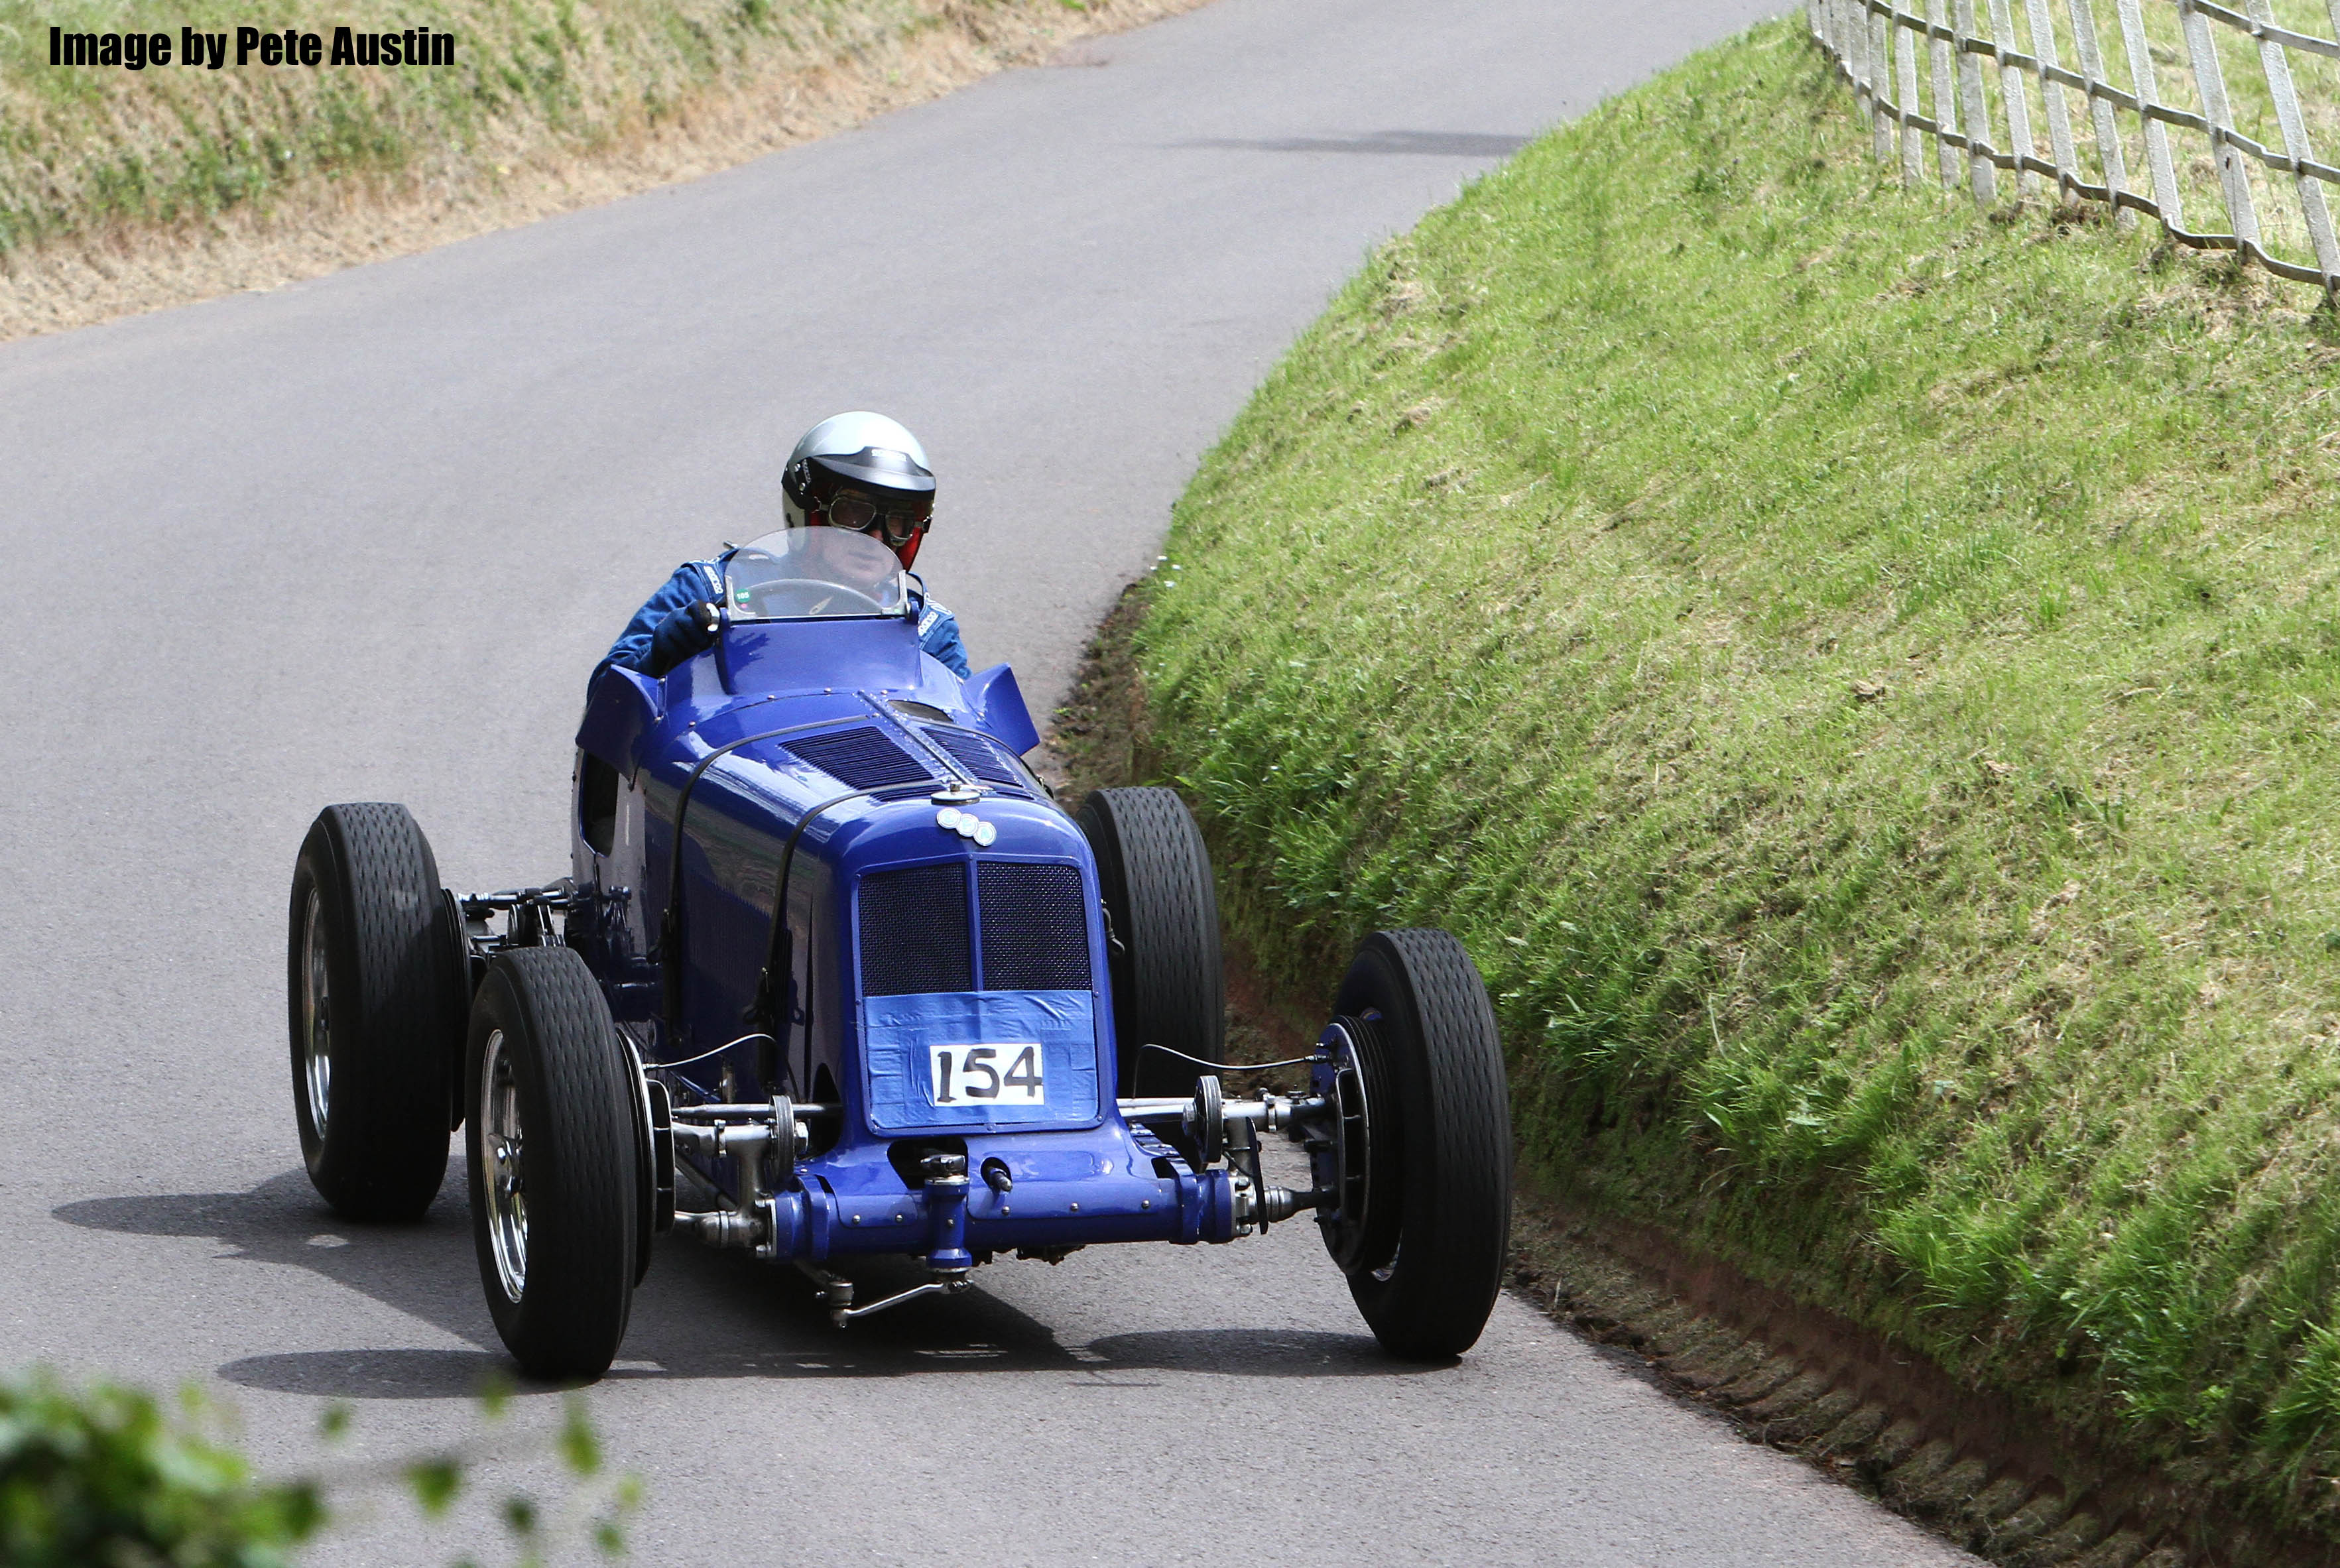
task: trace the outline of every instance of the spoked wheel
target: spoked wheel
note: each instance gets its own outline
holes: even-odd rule
[[[291,898],[288,961],[292,1074],[297,1121],[306,1166],[313,1186],[338,1212],[355,1219],[397,1220],[419,1218],[439,1189],[446,1164],[452,1077],[460,1056],[468,994],[468,959],[426,838],[402,805],[363,803],[328,807],[313,822],[296,862]]]
[[[1096,790],[1085,800],[1076,819],[1094,849],[1113,943],[1108,951],[1121,1096],[1180,1096],[1192,1091],[1199,1068],[1194,1063],[1138,1047],[1152,1042],[1209,1062],[1220,1060],[1225,1038],[1224,977],[1215,888],[1206,847],[1184,801],[1170,789],[1136,788]]]
[[[475,1245],[484,1291],[499,1334],[524,1371],[537,1378],[597,1378],[608,1369],[624,1336],[639,1269],[641,1172],[633,1073],[600,988],[580,956],[564,947],[539,947],[505,951],[491,965],[473,1007],[466,1061],[468,1107],[466,1147]]]
[[[1460,943],[1442,930],[1403,929],[1375,933],[1362,944],[1336,995],[1334,1019],[1323,1038],[1329,1060],[1316,1066],[1314,1088],[1328,1103],[1311,1140],[1316,1186],[1334,1192],[1334,1203],[1318,1213],[1324,1236],[1365,1319],[1386,1349],[1408,1359],[1443,1360],[1474,1345],[1492,1312],[1507,1253],[1511,1200],[1511,1137],[1505,1076],[1492,1010],[1475,967]]]

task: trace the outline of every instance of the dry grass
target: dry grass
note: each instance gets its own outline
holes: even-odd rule
[[[120,71],[74,73],[24,66],[32,25],[17,0],[0,0],[0,342],[245,289],[264,289],[707,174],[947,92],[1004,66],[1045,63],[1079,37],[1128,28],[1200,5],[1203,0],[1099,0],[1078,9],[1060,0],[799,0],[797,5],[656,7],[624,0],[533,9],[533,3],[444,6],[431,21],[464,32],[467,80],[431,80],[422,72]],[[559,80],[543,84],[509,65],[544,25],[567,27]],[[481,41],[506,33],[520,39],[500,56]]]

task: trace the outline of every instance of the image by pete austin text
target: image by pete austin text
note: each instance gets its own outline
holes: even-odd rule
[[[228,64],[307,66],[450,65],[455,63],[455,35],[425,27],[390,32],[357,32],[347,26],[334,26],[327,34],[290,28],[269,30],[243,25],[223,32],[181,27],[175,40],[171,33],[70,33],[54,25],[49,30],[49,65],[109,66],[134,71],[175,64],[219,70]]]

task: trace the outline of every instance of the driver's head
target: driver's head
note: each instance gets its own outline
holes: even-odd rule
[[[907,569],[914,561],[931,519],[936,482],[921,443],[900,423],[877,413],[856,412],[831,416],[810,428],[795,445],[783,476],[784,507],[788,527],[835,527],[872,535],[891,549]]]
[[[893,558],[867,540],[852,538],[848,533],[816,527],[802,532],[783,535],[794,543],[791,557],[783,563],[778,574],[814,578],[866,591],[878,590],[899,574]]]

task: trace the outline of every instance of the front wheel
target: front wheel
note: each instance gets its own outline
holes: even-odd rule
[[[1406,1359],[1443,1361],[1475,1345],[1492,1312],[1507,1255],[1511,1205],[1511,1138],[1506,1079],[1492,1009],[1475,966],[1458,940],[1438,929],[1401,929],[1375,933],[1362,944],[1335,997],[1335,1024],[1326,1032],[1334,1063],[1319,1071],[1341,1124],[1322,1145],[1318,1186],[1335,1188],[1337,1207],[1321,1216],[1328,1244],[1369,1326],[1388,1351]]]
[[[491,963],[472,1010],[466,1057],[467,1155],[475,1248],[489,1307],[501,1338],[527,1374],[543,1379],[597,1378],[608,1369],[624,1336],[639,1273],[640,1163],[631,1067],[599,987],[581,958],[564,947],[508,950]]]
[[[1207,849],[1188,809],[1175,792],[1160,787],[1101,789],[1088,796],[1076,818],[1094,852],[1112,946],[1108,948],[1119,1091],[1122,1096],[1175,1096],[1191,1091],[1201,1062],[1221,1060],[1225,1039],[1225,998],[1218,913]],[[1140,1049],[1146,1043],[1165,1047],[1181,1056]]]

